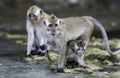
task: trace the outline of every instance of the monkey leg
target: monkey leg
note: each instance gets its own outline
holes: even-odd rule
[[[31,56],[31,52],[34,41],[34,33],[32,29],[28,29],[30,30],[27,30],[28,34],[27,47],[27,51],[26,56]]]
[[[66,52],[65,54],[66,49],[65,48],[61,48],[60,52],[59,50],[59,54],[58,63],[57,72],[62,73],[60,72],[64,72],[63,69],[65,65],[64,62],[65,64],[65,56]]]

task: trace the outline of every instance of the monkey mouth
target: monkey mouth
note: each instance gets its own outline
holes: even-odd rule
[[[50,34],[53,36],[55,36],[55,34]]]
[[[35,23],[35,21],[34,20],[30,20],[31,24],[34,25]]]
[[[31,21],[31,24],[34,25],[36,23],[33,21]]]
[[[55,33],[51,33],[52,36],[55,36],[57,34]]]
[[[77,55],[81,57],[83,54],[84,56],[84,51],[79,51],[78,50]]]

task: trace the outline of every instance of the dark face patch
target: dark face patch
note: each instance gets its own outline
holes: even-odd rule
[[[59,25],[56,23],[52,23],[54,24],[50,24],[47,26],[52,27],[57,27]]]
[[[84,46],[85,46],[83,41],[75,41],[77,42],[73,43],[72,48],[71,48],[73,52],[76,52],[74,53],[81,57],[83,55],[85,51]]]
[[[54,36],[56,35],[58,24],[56,23],[52,23],[54,24],[49,24],[48,27],[50,27],[46,30],[50,31],[51,35]]]
[[[29,14],[28,17],[30,22],[33,24],[37,21],[37,16],[33,14]]]

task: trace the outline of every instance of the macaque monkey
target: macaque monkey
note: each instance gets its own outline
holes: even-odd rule
[[[109,54],[115,55],[120,54],[120,50],[114,51],[116,52],[111,51],[111,50],[108,43],[108,38],[104,28],[103,29],[103,25],[94,18],[89,16],[77,17],[62,18],[58,18],[54,15],[53,14],[49,16],[49,18],[44,20],[43,22],[45,29],[44,31],[46,32],[46,38],[49,40],[47,41],[51,40],[55,42],[57,46],[59,54],[58,62],[58,66],[57,71],[59,72],[63,71],[65,59],[65,57],[67,46],[67,42],[71,40],[77,40],[75,39],[79,40],[79,38],[83,38],[82,39],[85,44],[84,48],[86,51],[86,49],[88,45],[89,40],[94,28],[94,24],[99,28],[102,33],[104,42],[105,43],[105,47]]]
[[[47,50],[49,51],[50,50],[54,51],[54,48],[57,48],[58,50],[59,55],[58,60],[58,65],[57,72],[62,72],[63,71],[65,56],[66,48],[67,45],[64,37],[66,36],[66,35],[64,31],[66,31],[63,29],[67,29],[63,27],[65,27],[64,24],[62,26],[63,21],[62,23],[61,19],[59,19],[53,14],[51,14],[47,20],[46,18],[43,22],[44,26],[44,29],[45,27],[44,32],[46,36],[43,38],[46,40],[46,44],[49,42],[53,43],[52,42],[55,44],[53,45],[52,46],[56,45],[55,46],[55,47],[48,48]],[[50,46],[48,45],[47,45],[48,47]],[[64,45],[65,47],[63,47]]]
[[[75,60],[79,65],[80,66],[84,66],[85,68],[84,61],[85,47],[84,49],[85,45],[85,43],[81,40],[71,40],[73,41],[69,41],[67,44],[66,58],[66,62],[68,58],[75,58]]]
[[[29,56],[31,55],[31,52],[33,52],[37,50],[38,50],[38,53],[42,54],[40,55],[45,55],[40,52],[42,48],[43,53],[46,46],[42,43],[44,43],[43,37],[44,35],[42,34],[44,34],[42,26],[43,22],[42,24],[44,18],[48,18],[48,14],[47,14],[41,9],[35,5],[34,5],[30,7],[27,12],[27,16],[26,27],[28,35],[27,46],[27,51],[26,55]]]

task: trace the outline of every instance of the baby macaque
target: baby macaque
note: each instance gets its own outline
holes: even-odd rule
[[[66,62],[67,60],[67,59],[71,58],[75,58],[74,62],[75,60],[77,62],[79,66],[83,66],[84,67],[85,66],[84,63],[85,47],[85,43],[81,40],[73,40],[75,41],[71,40],[73,41],[69,41],[67,45],[68,46],[66,54]]]

